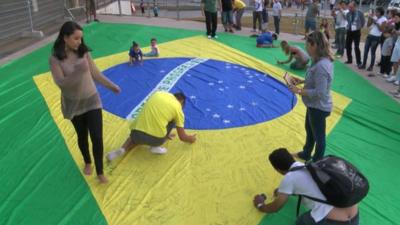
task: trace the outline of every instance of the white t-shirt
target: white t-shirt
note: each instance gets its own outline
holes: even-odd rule
[[[347,18],[346,20],[346,16],[349,11],[350,10],[346,9],[344,10],[337,10],[336,13],[336,18],[335,29],[340,28],[346,28],[348,23]]]
[[[282,6],[281,6],[280,2],[277,2],[273,4],[272,13],[273,16],[280,16],[280,11],[282,10]]]
[[[261,12],[263,9],[262,0],[255,0],[254,11]]]
[[[380,27],[381,25],[381,24],[387,21],[387,18],[385,16],[381,16],[378,20],[376,16],[375,17],[374,15],[373,20],[376,20],[376,25],[374,22],[371,26],[371,29],[369,33],[370,35],[377,36],[381,36],[382,32],[379,29],[377,25],[377,23]]]
[[[296,194],[300,194],[305,195],[323,200],[326,200],[325,196],[321,192],[317,185],[306,168],[300,170],[289,172],[285,175],[279,187],[278,192],[289,195]],[[311,215],[315,222],[317,223],[324,219],[334,207],[330,205],[314,201],[303,197],[302,201],[307,208],[311,209]],[[290,168],[300,166],[304,166],[304,164],[300,162],[294,162]]]

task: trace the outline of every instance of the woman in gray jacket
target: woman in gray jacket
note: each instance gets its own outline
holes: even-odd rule
[[[331,52],[329,43],[324,34],[318,31],[308,35],[306,39],[306,49],[312,60],[312,64],[308,69],[304,80],[293,78],[294,82],[289,87],[293,93],[301,95],[303,101],[307,108],[305,121],[306,137],[306,142],[302,151],[296,154],[297,157],[306,160],[310,160],[312,151],[315,145],[315,152],[311,160],[316,161],[324,156],[326,141],[326,119],[330,114],[332,110],[332,98],[330,93],[333,76],[333,56]],[[305,83],[303,88],[297,87],[297,84]]]

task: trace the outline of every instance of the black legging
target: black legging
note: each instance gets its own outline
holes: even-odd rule
[[[89,151],[88,137],[89,132],[93,147],[93,153],[97,175],[103,175],[103,145],[102,122],[102,109],[96,109],[87,112],[81,115],[75,116],[71,120],[73,124],[77,134],[78,138],[78,145],[83,157],[86,164],[91,164],[91,159]]]

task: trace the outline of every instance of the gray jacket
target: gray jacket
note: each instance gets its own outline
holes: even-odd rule
[[[302,96],[302,100],[307,107],[318,109],[327,112],[332,112],[332,99],[330,91],[331,91],[331,86],[333,79],[333,63],[327,58],[321,58],[318,62],[314,64],[307,70],[305,78],[304,88],[307,94],[306,96]]]
[[[346,18],[348,22],[347,29],[349,31],[353,31],[352,29],[352,25],[355,25],[356,27],[355,31],[356,30],[361,30],[362,26],[363,28],[365,24],[365,20],[364,15],[360,10],[358,10],[354,12],[355,13],[351,12],[347,13]]]

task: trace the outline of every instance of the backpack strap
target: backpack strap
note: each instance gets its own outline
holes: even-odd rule
[[[313,197],[306,195],[296,194],[292,194],[298,196],[297,208],[296,213],[297,218],[299,215],[301,202],[303,197],[310,199],[314,201],[326,204],[330,204],[325,200],[324,200]],[[300,170],[306,168],[306,165],[302,166],[297,166],[290,169],[289,172],[292,172]]]
[[[298,197],[297,208],[296,213],[296,217],[300,216],[299,215],[300,207],[302,199],[302,197],[304,197],[312,200],[318,202],[326,204],[330,205],[329,204],[326,200],[324,200],[317,198],[306,195],[294,194],[292,195],[297,195]]]

